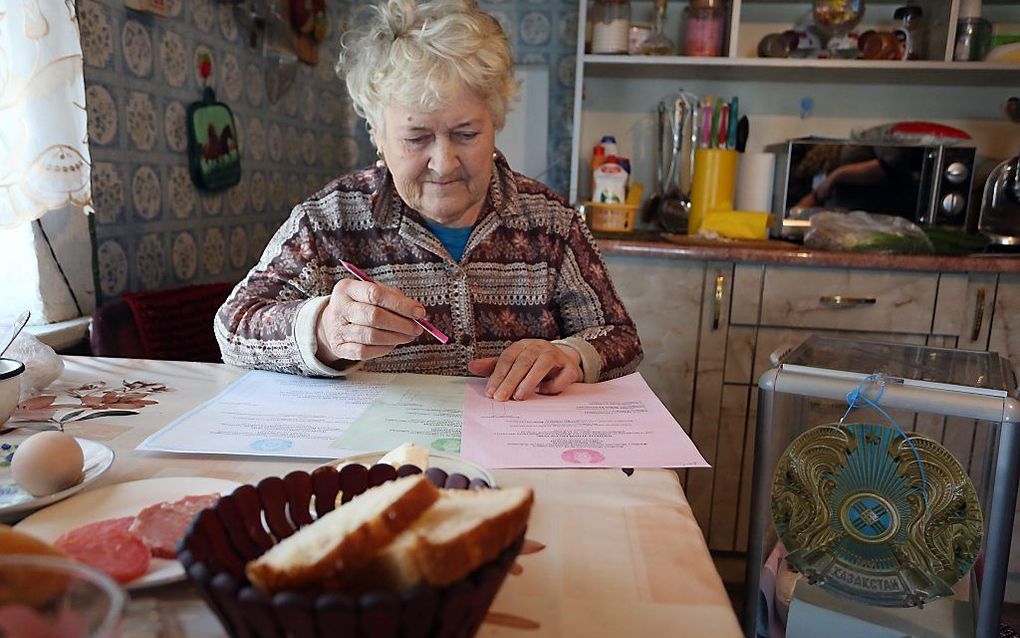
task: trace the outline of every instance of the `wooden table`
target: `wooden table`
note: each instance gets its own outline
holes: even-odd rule
[[[535,502],[527,537],[546,546],[541,551],[519,557],[520,571],[507,578],[479,635],[488,636],[740,636],[739,624],[674,471],[642,469],[629,476],[618,470],[500,470],[493,472],[499,485],[531,485],[535,491]],[[146,395],[154,403],[139,409],[137,415],[97,418],[67,425],[68,433],[101,441],[115,449],[115,465],[96,481],[96,486],[155,477],[200,476],[223,478],[246,483],[298,469],[310,470],[320,463],[313,461],[214,455],[173,455],[136,452],[134,448],[145,438],[195,406],[213,397],[245,372],[225,365],[158,361],[67,357],[63,376],[46,391],[65,403],[73,401],[66,390],[87,384],[105,382],[109,391],[137,381],[165,384],[169,390]],[[133,601],[125,624],[125,637],[155,635],[221,636],[223,630],[185,582],[131,593]]]

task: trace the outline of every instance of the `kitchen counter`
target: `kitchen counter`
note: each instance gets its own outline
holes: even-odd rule
[[[1020,273],[1020,255],[978,254],[969,256],[901,255],[826,252],[807,249],[802,246],[782,241],[716,241],[679,235],[640,232],[636,234],[597,234],[598,244],[603,253],[614,254],[671,258],[684,260],[719,261],[834,267],[914,271]]]
[[[684,491],[712,551],[744,553],[748,544],[759,378],[773,366],[772,355],[786,351],[814,333],[840,338],[997,352],[1008,357],[1015,370],[1020,370],[1020,255],[933,256],[817,252],[783,241],[709,241],[702,238],[641,232],[597,236],[610,276],[639,333],[645,355],[638,369],[669,411],[682,424],[712,467],[685,473]],[[991,453],[989,428],[973,420],[919,414],[910,427],[945,446],[983,489]],[[846,406],[811,401],[800,416],[806,425],[838,421]],[[1020,602],[1020,522],[1018,518],[1010,561],[1007,601]]]

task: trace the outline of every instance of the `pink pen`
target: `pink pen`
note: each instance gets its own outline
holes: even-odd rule
[[[720,114],[717,146],[722,149],[726,148],[728,129],[728,124],[729,104],[723,101]]]
[[[445,344],[449,341],[449,337],[446,335],[426,319],[415,319],[411,319],[440,342],[440,343]],[[369,276],[354,265],[341,259],[340,263],[348,272],[361,281],[375,283]]]
[[[711,145],[711,134],[712,102],[712,98],[710,95],[702,106],[701,114],[702,118],[700,136],[701,139],[700,148],[709,148]]]

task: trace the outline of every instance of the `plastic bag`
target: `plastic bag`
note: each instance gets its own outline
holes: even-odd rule
[[[971,136],[962,130],[936,123],[921,121],[907,121],[887,124],[860,130],[854,130],[851,135],[852,140],[872,144],[944,145],[952,145],[970,140]]]
[[[862,211],[855,211],[848,213],[822,212],[811,216],[811,227],[804,237],[805,246],[815,249],[842,252],[855,252],[901,254],[932,254],[934,250],[931,242],[923,231],[917,225],[902,217],[867,213]]]
[[[64,362],[55,352],[52,348],[26,332],[22,332],[9,348],[4,356],[24,363],[26,370],[20,378],[20,398],[18,402],[27,400],[48,386],[59,377],[64,368]]]

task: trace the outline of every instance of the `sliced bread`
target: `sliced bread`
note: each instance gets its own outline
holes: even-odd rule
[[[16,565],[10,565],[0,572],[0,607],[18,604],[31,607],[42,606],[67,587],[69,576],[59,572],[48,571],[44,568],[36,570],[26,565],[19,569]],[[68,558],[63,551],[33,536],[13,529],[6,525],[0,524],[0,556],[17,555],[36,555],[48,558]]]
[[[421,516],[439,497],[439,490],[421,474],[388,482],[367,491],[278,543],[259,558],[249,563],[246,569],[248,577],[257,588],[267,593],[318,588],[324,583],[342,579],[344,573],[356,569],[369,561]]]
[[[440,498],[427,512],[368,563],[338,585],[344,589],[355,591],[378,589],[401,591],[423,582],[431,585],[442,586],[460,580],[480,566],[494,559],[522,534],[527,525],[533,500],[532,490],[526,486],[497,490],[443,490]]]

